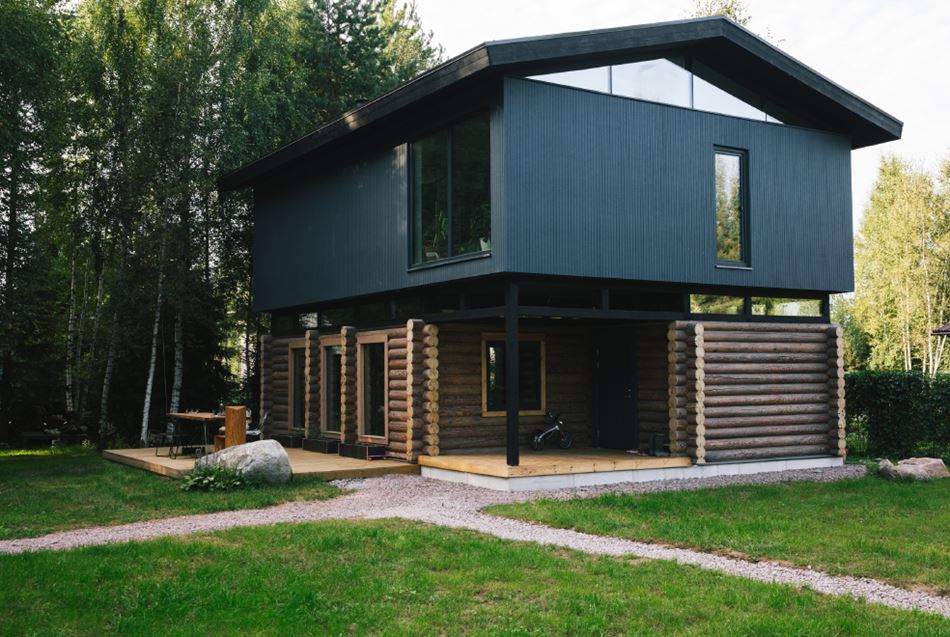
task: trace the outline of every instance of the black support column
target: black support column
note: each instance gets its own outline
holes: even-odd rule
[[[505,320],[505,386],[506,408],[506,435],[507,465],[512,466],[519,466],[519,407],[520,401],[519,376],[519,323],[518,290],[517,283],[509,283],[506,293]]]

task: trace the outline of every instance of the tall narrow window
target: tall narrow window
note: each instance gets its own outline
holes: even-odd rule
[[[292,348],[290,351],[291,356],[292,374],[292,393],[291,397],[292,427],[300,429],[305,427],[306,375],[305,373],[306,363],[305,350],[302,348]]]
[[[490,207],[490,129],[488,112],[485,112],[412,143],[412,260],[415,265],[461,255],[489,251],[491,246]]]
[[[525,337],[519,340],[519,413],[523,415],[544,414],[546,400],[544,350],[544,341],[539,337]],[[491,335],[483,337],[482,353],[483,393],[483,415],[504,415],[506,408],[506,347],[501,335]]]
[[[341,430],[341,398],[342,347],[338,345],[323,346],[322,357],[322,367],[321,376],[323,380],[322,395],[323,400],[322,417],[322,428],[325,433],[339,434]]]
[[[364,340],[358,338],[359,348],[359,407],[360,435],[368,437],[382,438],[386,436],[387,380],[385,335],[369,335]]]
[[[716,257],[718,263],[736,265],[748,265],[748,242],[747,238],[748,212],[746,203],[748,199],[746,169],[746,155],[744,151],[725,149],[715,149],[715,208],[716,230]]]

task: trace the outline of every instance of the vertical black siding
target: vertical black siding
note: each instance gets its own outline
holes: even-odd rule
[[[340,166],[334,170],[256,190],[253,282],[254,308],[259,311],[295,306],[348,297],[487,274],[501,270],[504,262],[503,172],[503,117],[499,103],[492,108],[492,256],[413,271],[409,270],[408,217],[408,144],[378,151],[361,161]]]
[[[509,271],[673,282],[834,291],[853,290],[849,140],[838,135],[700,112],[511,78],[505,84],[507,263]],[[717,145],[749,150],[751,271],[715,268],[714,172],[713,148]]]

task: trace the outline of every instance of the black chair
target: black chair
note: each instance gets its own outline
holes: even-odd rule
[[[147,439],[147,446],[155,446],[155,455],[159,457],[168,457],[173,459],[180,455],[183,447],[190,442],[191,438],[190,434],[180,433],[174,423],[168,423],[165,429],[149,431]],[[163,455],[159,452],[162,447],[168,447],[168,453]]]

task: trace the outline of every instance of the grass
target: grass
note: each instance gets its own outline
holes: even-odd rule
[[[514,543],[468,532],[399,521],[329,522],[239,529],[175,539],[0,557],[0,634],[7,635],[311,635],[843,635],[947,635],[950,621],[936,616],[900,611],[777,585],[749,581],[670,562],[596,557],[524,543]]]
[[[228,492],[185,492],[180,490],[178,481],[103,460],[92,450],[71,448],[63,450],[0,451],[0,539],[37,536],[56,531],[99,525],[110,525],[178,515],[270,506],[288,501],[322,499],[334,496],[338,491],[327,483],[313,478],[296,478],[288,485],[259,486]]]
[[[723,488],[639,495],[612,495],[566,501],[542,500],[524,504],[491,506],[490,513],[588,532],[806,566],[834,573],[878,578],[901,586],[948,594],[950,583],[950,480],[921,483],[890,482],[876,477],[827,483],[807,482]]]

